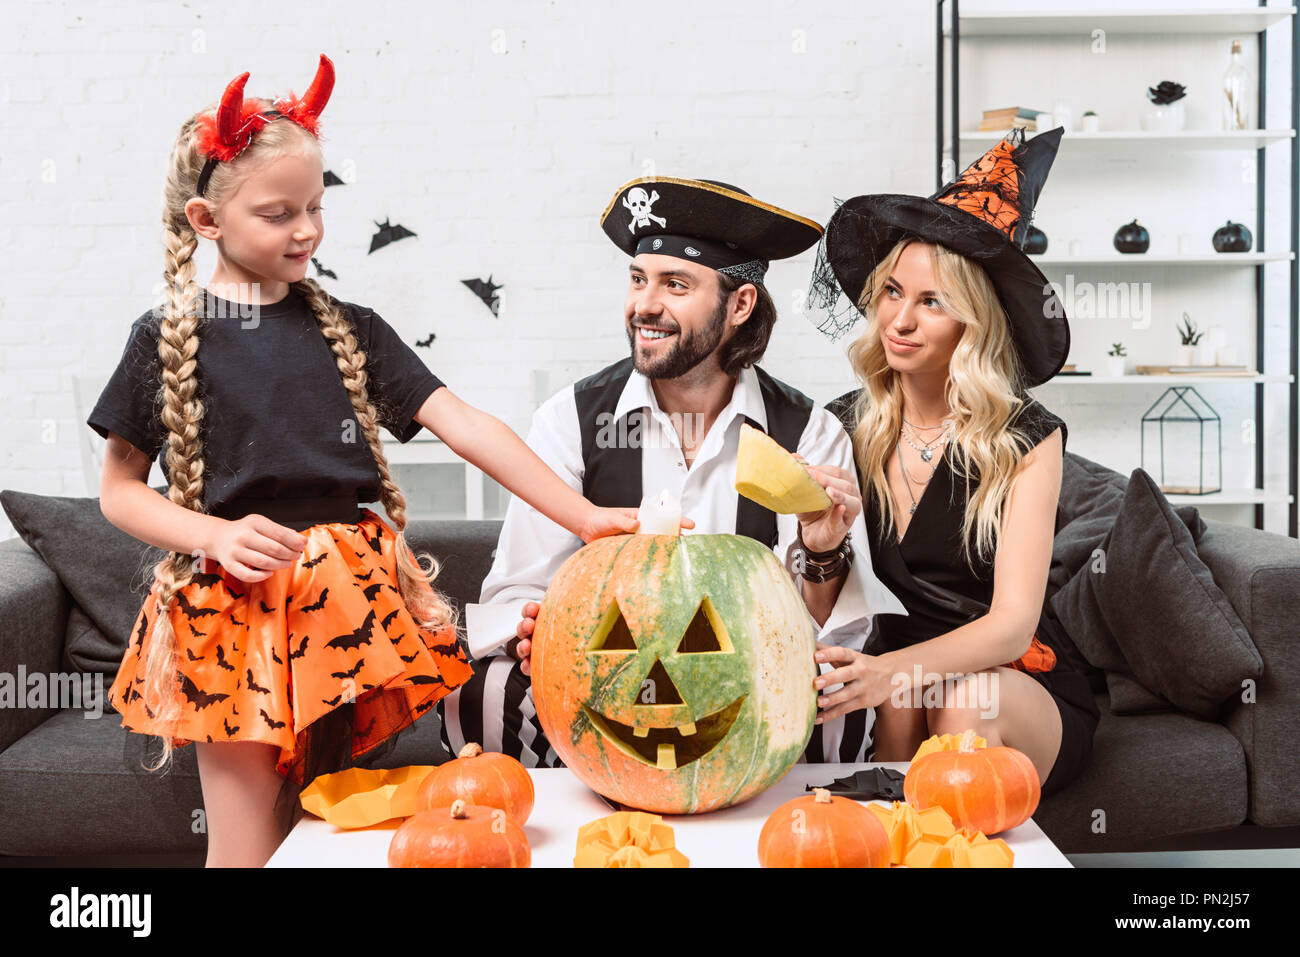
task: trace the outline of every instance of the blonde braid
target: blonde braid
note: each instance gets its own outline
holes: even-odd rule
[[[456,624],[455,609],[431,585],[441,569],[438,561],[427,552],[420,555],[429,561],[428,570],[417,561],[406,541],[406,498],[392,477],[379,432],[378,413],[368,394],[365,352],[359,351],[352,324],[338,305],[318,283],[308,277],[292,285],[305,298],[336,358],[336,362],[358,421],[377,465],[381,484],[381,501],[395,532],[399,587],[408,610],[421,628],[432,630]]]
[[[158,350],[162,375],[160,421],[168,429],[165,445],[169,485],[167,496],[172,502],[195,511],[203,512],[204,467],[201,432],[205,409],[200,399],[196,357],[200,343],[199,330],[203,319],[200,287],[195,280],[198,238],[184,214],[182,197],[192,192],[183,185],[187,175],[197,176],[197,165],[184,147],[192,129],[192,121],[183,128],[173,158],[165,193],[164,230],[166,299],[160,316]],[[191,581],[196,570],[193,557],[181,552],[169,552],[155,567],[156,594],[155,619],[144,664],[144,703],[162,729],[163,751],[151,771],[171,762],[174,730],[180,715],[180,694],[178,684],[179,655],[169,613],[175,594]]]

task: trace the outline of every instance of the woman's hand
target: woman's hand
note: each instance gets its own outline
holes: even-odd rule
[[[527,602],[522,611],[523,616],[517,626],[516,637],[507,644],[507,653],[520,660],[522,673],[531,677],[531,640],[540,608],[539,602]]]
[[[819,512],[801,513],[797,515],[804,544],[809,550],[816,552],[831,551],[839,547],[862,509],[862,501],[856,475],[834,466],[812,466],[796,454],[796,458],[826,491],[833,504]]]
[[[819,696],[818,705],[822,710],[815,721],[819,724],[858,709],[877,706],[888,699],[892,689],[891,674],[883,657],[867,655],[850,649],[818,642],[815,660],[819,663],[828,662],[836,666],[831,671],[819,675],[814,681],[814,686],[818,691],[831,685],[842,684],[842,688],[832,694]]]
[[[238,580],[250,583],[264,581],[277,570],[288,567],[299,557],[307,541],[305,536],[260,514],[250,514],[236,520],[223,521],[216,532],[211,547],[211,556],[228,572]]]
[[[598,538],[613,535],[632,533],[639,527],[638,508],[605,508],[592,506],[579,531],[579,535],[586,544]],[[691,519],[683,517],[679,525],[684,529],[694,529],[695,523]]]

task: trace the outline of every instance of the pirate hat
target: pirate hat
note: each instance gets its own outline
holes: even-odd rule
[[[620,187],[601,215],[601,228],[618,247],[632,257],[642,252],[669,255],[697,263],[760,284],[770,260],[789,258],[813,246],[822,235],[822,228],[811,220],[760,201],[736,186],[709,180],[643,176]]]
[[[837,339],[862,315],[859,305],[869,275],[899,241],[909,236],[944,246],[978,263],[987,273],[1007,315],[1027,388],[1050,380],[1062,367],[1069,351],[1070,335],[1065,310],[1045,276],[1022,250],[1035,205],[1057,151],[1063,128],[1058,127],[1025,141],[1023,129],[1015,129],[958,176],[929,197],[894,194],[863,195],[839,203],[822,239],[808,306],[830,313],[818,329]],[[836,308],[841,293],[849,300],[851,308]]]

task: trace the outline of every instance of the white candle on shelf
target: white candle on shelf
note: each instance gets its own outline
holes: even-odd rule
[[[680,502],[665,489],[657,496],[643,498],[638,511],[639,524],[637,534],[668,535],[680,535],[681,507]]]

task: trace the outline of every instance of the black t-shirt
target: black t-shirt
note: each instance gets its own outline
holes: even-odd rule
[[[994,558],[979,559],[972,540],[972,567],[967,562],[961,542],[966,490],[966,479],[954,474],[945,455],[941,455],[899,542],[896,529],[887,532],[874,489],[862,478],[863,516],[869,533],[873,570],[908,610],[908,615],[882,615],[877,619],[880,650],[893,650],[922,642],[956,629],[987,612],[993,599]],[[1077,652],[1062,631],[1040,617],[1039,639],[1056,653],[1058,665],[1052,672],[1032,674],[1050,690],[1092,712],[1095,708],[1087,682],[1077,669]],[[1026,434],[1034,448],[1060,427],[1064,446],[1068,433],[1064,422],[1031,397],[1026,398],[1011,425]],[[858,394],[854,391],[827,404],[853,434],[852,410]],[[978,477],[971,476],[971,494],[978,486]]]
[[[303,296],[291,289],[287,297],[250,315],[250,307],[204,293],[206,316],[198,330],[197,371],[203,416],[204,502],[208,512],[235,519],[246,512],[226,507],[246,499],[303,499],[354,495],[357,502],[379,501],[379,471],[356,417],[333,354]],[[152,309],[134,322],[120,361],[86,423],[103,438],[113,430],[153,460],[164,446],[167,432],[157,412],[162,366],[158,354],[160,315]],[[382,318],[366,307],[339,302],[353,325],[358,348],[366,354],[367,392],[382,425],[403,444],[422,428],[413,418],[427,397],[444,384]],[[169,475],[164,454],[160,459],[164,475]]]

